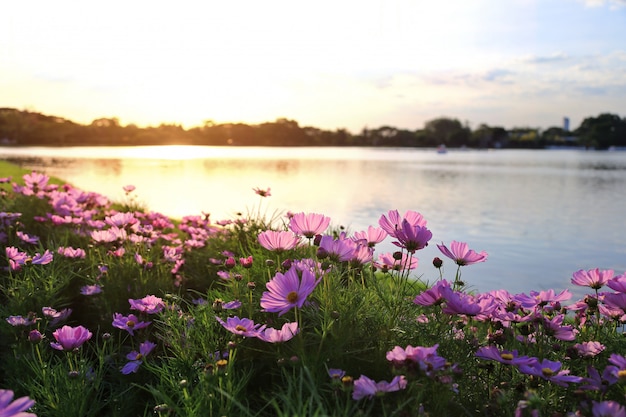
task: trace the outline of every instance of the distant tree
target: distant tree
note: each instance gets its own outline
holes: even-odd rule
[[[467,145],[470,140],[471,132],[469,128],[463,126],[459,120],[443,117],[426,122],[424,127],[424,131],[430,138],[429,142],[435,141],[438,144],[444,144],[448,146],[458,146]]]
[[[469,146],[482,148],[493,147],[503,147],[507,145],[508,137],[508,131],[502,127],[496,126],[490,126],[484,123],[479,125],[479,127],[471,133],[471,137]]]
[[[575,130],[575,134],[579,137],[579,141],[582,145],[595,148],[605,149],[611,146],[626,146],[626,120],[621,118],[617,115],[608,113],[603,113],[596,117],[589,117],[583,120],[580,126]]]
[[[508,131],[508,147],[517,148],[540,148],[544,146],[541,141],[541,137],[538,128],[524,127],[516,127]]]

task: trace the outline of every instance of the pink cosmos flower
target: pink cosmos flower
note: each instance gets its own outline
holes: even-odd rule
[[[444,288],[450,289],[450,283],[445,280],[438,281],[430,288],[417,295],[413,301],[416,304],[424,306],[431,306],[440,303],[444,301]]]
[[[7,323],[15,327],[20,326],[29,326],[33,324],[38,320],[35,316],[34,313],[29,314],[29,316],[25,317],[24,317],[20,315],[13,315],[6,318]]]
[[[298,214],[293,214],[288,225],[289,229],[297,235],[303,236],[309,239],[313,238],[315,235],[323,233],[329,226],[331,219],[321,214],[313,213],[296,213]]]
[[[72,247],[60,247],[57,249],[57,253],[64,257],[69,258],[74,258],[74,259],[78,258],[83,259],[86,257],[86,253],[84,249],[78,248],[76,249]]]
[[[32,244],[36,244],[40,241],[38,236],[34,236],[28,235],[28,234],[21,231],[16,231],[16,236],[22,241],[26,243]]]
[[[29,174],[24,175],[23,178],[25,185],[29,188],[33,190],[44,190],[48,184],[49,178],[47,175],[33,171]]]
[[[626,293],[626,274],[622,274],[614,277],[607,282],[607,286],[614,290],[615,291],[622,293]]]
[[[271,196],[271,188],[268,187],[266,190],[264,190],[258,187],[256,187],[252,190],[258,195],[262,197],[267,197]]]
[[[160,312],[164,309],[165,305],[162,299],[153,295],[148,295],[141,299],[129,299],[130,307],[131,309],[136,310],[149,314],[155,314]]]
[[[477,253],[473,250],[469,249],[467,243],[462,242],[452,241],[450,245],[450,249],[443,244],[437,246],[442,253],[449,258],[455,261],[456,264],[460,266],[464,266],[486,261],[488,254],[484,251]]]
[[[285,323],[280,330],[272,328],[265,328],[264,330],[260,331],[257,337],[262,340],[266,342],[273,343],[280,343],[285,342],[293,338],[299,331],[297,322],[293,322],[289,323]]]
[[[223,321],[219,316],[215,316],[216,320],[226,329],[232,333],[239,336],[248,337],[258,337],[259,333],[265,329],[265,326],[261,326],[260,324],[255,324],[251,319],[247,318],[240,318],[236,316],[232,317],[228,317],[226,321]]]
[[[45,265],[51,263],[53,260],[53,254],[48,250],[47,250],[42,254],[36,253],[31,262],[34,265]]]
[[[559,340],[566,341],[572,341],[575,339],[577,331],[570,325],[564,325],[562,324],[566,315],[560,314],[550,319],[546,317],[543,319],[543,323],[546,334],[550,335]]]
[[[137,188],[133,185],[125,185],[127,186],[123,186],[123,190],[127,193],[129,193],[135,190]]]
[[[316,279],[315,274],[307,270],[298,270],[294,265],[284,274],[278,273],[266,284],[267,290],[262,295],[260,301],[261,306],[265,312],[278,312],[279,317],[294,307],[301,308],[309,295],[311,294],[321,279]]]
[[[553,308],[554,305],[559,304],[563,301],[569,300],[573,295],[568,290],[564,290],[557,294],[551,289],[543,291],[538,292],[536,291],[530,291],[530,295],[522,294],[516,294],[514,297],[514,301],[519,302],[522,307],[529,309],[537,307],[546,308]]]
[[[392,362],[395,367],[400,368],[405,367],[412,368],[416,367],[431,378],[435,373],[445,368],[447,363],[446,359],[437,354],[438,344],[428,347],[419,346],[415,347],[409,345],[405,348],[396,345],[392,350],[387,352],[386,357],[388,361]]]
[[[367,242],[368,246],[373,247],[377,244],[383,241],[388,235],[384,229],[380,228],[376,228],[370,225],[367,230],[368,231],[355,232],[353,239],[356,240],[364,240]]]
[[[418,258],[409,255],[403,252],[401,255],[401,259],[395,259],[394,255],[390,253],[379,254],[378,260],[373,264],[384,272],[390,271],[388,270],[401,271],[412,270],[418,268]]]
[[[28,258],[28,254],[24,252],[19,251],[19,249],[12,247],[5,247],[5,253],[9,261],[10,268],[13,270],[19,270],[25,263]]]
[[[83,295],[88,295],[86,296],[94,295],[98,294],[102,292],[102,288],[99,284],[96,284],[92,285],[88,285],[81,287],[80,292]]]
[[[52,320],[48,323],[52,326],[54,326],[58,323],[68,318],[72,312],[72,309],[68,308],[63,309],[60,311],[55,310],[54,308],[48,307],[42,307],[42,312],[45,317]]]
[[[349,261],[352,266],[357,268],[361,266],[371,262],[373,260],[374,248],[371,247],[364,243],[362,244],[356,244],[356,246]]]
[[[134,331],[139,330],[148,326],[152,323],[150,322],[143,322],[133,314],[129,314],[127,317],[119,313],[114,313],[112,325],[117,328],[125,330],[132,336],[134,336]]]
[[[396,231],[402,227],[402,223],[406,220],[411,225],[415,226],[426,227],[427,222],[419,212],[408,210],[402,218],[397,210],[392,210],[387,213],[387,216],[383,215],[380,217],[379,222],[380,227],[389,235],[396,238]]]
[[[620,309],[626,312],[626,293],[608,293],[604,295],[603,301],[606,306],[613,309]]]
[[[107,225],[119,228],[132,228],[133,230],[137,230],[137,228],[139,221],[132,212],[119,212],[109,216],[105,216],[105,222]]]
[[[407,382],[404,376],[396,376],[389,382],[384,381],[376,382],[364,375],[361,375],[358,379],[354,380],[354,388],[352,396],[353,400],[359,400],[366,397],[371,398],[381,393],[398,391],[406,388]]]
[[[278,231],[268,230],[260,233],[258,236],[258,240],[262,247],[271,251],[280,252],[293,249],[299,244],[299,238],[292,233],[287,231]]]
[[[253,264],[253,256],[251,255],[247,257],[240,257],[239,260],[240,265],[245,268],[251,268]]]
[[[156,347],[156,344],[149,341],[145,341],[139,345],[139,352],[133,351],[127,354],[126,358],[129,360],[121,370],[121,374],[127,375],[131,373],[136,373],[140,366],[143,362],[144,358]]]
[[[494,298],[486,294],[473,295],[455,291],[448,287],[442,287],[441,293],[445,299],[445,305],[442,309],[442,312],[451,315],[455,314],[472,316],[479,320],[482,320],[488,318],[489,314],[495,310],[498,305]]]
[[[318,250],[318,258],[329,257],[332,261],[339,262],[346,262],[350,260],[354,257],[354,253],[356,249],[356,243],[349,239],[341,238],[335,239],[330,235],[325,235],[321,237]]]
[[[122,241],[126,240],[127,236],[126,231],[123,229],[112,228],[105,230],[95,230],[90,233],[92,240],[97,243],[110,243],[118,241],[118,240]]]
[[[570,282],[575,285],[582,286],[586,286],[591,288],[597,290],[606,285],[608,281],[612,278],[614,274],[614,270],[601,270],[597,268],[586,271],[581,269],[573,273],[573,277]]]
[[[579,356],[587,358],[593,357],[605,350],[605,346],[599,342],[595,341],[587,341],[589,342],[578,343],[574,345],[574,349],[575,348]]]
[[[432,233],[424,226],[414,225],[405,220],[403,220],[399,228],[395,231],[394,235],[397,240],[392,242],[396,246],[406,249],[409,253],[413,253],[417,250],[422,249],[428,245],[428,241],[432,238]]]
[[[13,400],[14,396],[14,392],[12,390],[0,389],[0,416],[5,417],[37,417],[36,414],[24,412],[35,404],[35,401],[26,396]]]
[[[72,327],[66,325],[55,331],[53,335],[57,342],[51,342],[50,344],[54,349],[66,351],[71,351],[80,347],[88,340],[92,337],[92,333],[89,330],[82,326]]]

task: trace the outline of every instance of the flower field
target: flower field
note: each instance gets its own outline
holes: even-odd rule
[[[626,273],[598,268],[572,272],[571,283],[588,289],[583,299],[574,299],[569,291],[557,289],[511,294],[505,289],[478,294],[463,280],[462,271],[489,261],[489,255],[465,242],[436,242],[436,233],[418,211],[381,213],[379,223],[359,232],[333,226],[330,216],[294,211],[268,216],[263,208],[271,198],[271,190],[257,188],[258,208],[230,219],[212,219],[208,213],[174,220],[140,206],[133,185],[125,185],[126,200],[114,203],[98,193],[83,191],[33,171],[20,178],[0,177],[0,344],[0,416],[360,416],[626,416],[626,339],[623,332],[626,319]],[[437,244],[442,257],[421,260],[419,251],[429,244]],[[398,251],[379,254],[376,246],[388,239]]]

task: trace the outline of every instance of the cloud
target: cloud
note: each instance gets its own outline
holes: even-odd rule
[[[520,59],[522,62],[534,64],[540,64],[566,61],[571,58],[566,54],[562,52],[557,52],[550,55],[536,56],[526,56]]]
[[[608,4],[610,9],[615,10],[626,6],[626,0],[582,0],[586,7],[602,7]]]

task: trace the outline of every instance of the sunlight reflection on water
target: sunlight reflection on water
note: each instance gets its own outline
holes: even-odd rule
[[[486,263],[463,268],[463,277],[478,290],[505,288],[512,292],[552,288],[577,290],[568,285],[572,272],[582,268],[611,268],[622,274],[626,269],[626,242],[623,215],[626,197],[626,153],[570,151],[460,151],[438,156],[433,150],[346,148],[286,148],[138,147],[106,148],[0,148],[0,157],[62,178],[80,188],[96,191],[116,200],[123,199],[122,185],[135,184],[137,197],[150,209],[175,217],[208,212],[214,221],[232,217],[237,212],[256,212],[259,202],[267,213],[293,211],[318,212],[331,216],[334,225],[345,225],[353,232],[377,224],[379,216],[391,209],[419,211],[424,215],[434,236],[430,246],[420,253],[419,275],[432,282],[438,276],[429,261],[440,254],[434,244],[454,240],[467,241],[474,250],[486,250],[490,256]],[[262,200],[252,192],[253,187],[272,188],[272,197]],[[387,241],[380,251],[392,251],[396,248]]]

